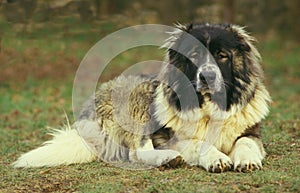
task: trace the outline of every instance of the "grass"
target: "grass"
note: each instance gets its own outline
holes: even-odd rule
[[[263,56],[266,75],[266,83],[273,99],[270,116],[263,122],[262,129],[266,150],[269,154],[264,161],[264,170],[250,173],[241,173],[229,172],[218,174],[208,173],[197,167],[175,169],[162,171],[155,169],[141,171],[120,169],[104,163],[96,162],[86,164],[34,169],[14,169],[9,165],[22,153],[36,147],[49,138],[46,134],[48,126],[57,127],[65,123],[64,111],[72,118],[71,98],[72,90],[72,82],[79,63],[85,52],[101,37],[117,28],[117,25],[104,23],[102,28],[95,29],[95,24],[76,25],[74,20],[63,20],[42,26],[36,25],[28,32],[24,34],[14,30],[15,25],[1,22],[0,25],[3,30],[0,56],[2,69],[0,77],[0,164],[0,192],[145,192],[300,192],[300,165],[299,161],[300,143],[300,104],[299,100],[300,96],[300,49],[298,43],[283,43],[273,38],[263,41],[266,38],[261,38],[259,49]],[[114,65],[106,70],[103,80],[107,80],[126,68],[126,64],[151,59],[160,59],[160,53],[151,48],[144,48],[140,49],[134,49],[124,53],[113,61]],[[68,31],[60,30],[61,26],[68,26]]]

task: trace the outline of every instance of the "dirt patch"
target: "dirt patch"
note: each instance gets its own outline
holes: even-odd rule
[[[68,55],[62,52],[48,53],[43,52],[37,48],[28,48],[22,53],[18,51],[11,49],[5,49],[0,52],[0,66],[1,70],[0,75],[0,82],[21,82],[25,81],[29,78],[42,79],[48,78],[50,79],[61,80],[67,77],[75,75],[76,70],[80,63],[80,61],[77,57]]]

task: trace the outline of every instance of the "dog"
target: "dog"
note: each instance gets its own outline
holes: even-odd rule
[[[266,154],[260,135],[260,124],[269,112],[270,96],[263,83],[264,77],[261,65],[261,56],[254,45],[255,39],[246,32],[243,27],[231,24],[216,24],[200,23],[187,25],[178,25],[176,30],[172,32],[163,47],[167,47],[166,64],[157,76],[121,76],[100,85],[94,97],[88,100],[75,123],[64,128],[52,131],[53,139],[44,143],[44,145],[24,154],[13,163],[13,167],[36,167],[64,165],[102,160],[123,167],[158,167],[162,165],[173,167],[178,167],[184,164],[201,167],[210,172],[218,173],[231,170],[242,172],[258,170],[262,169],[262,161]]]

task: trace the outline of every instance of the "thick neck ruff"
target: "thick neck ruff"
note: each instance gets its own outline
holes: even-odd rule
[[[185,111],[178,111],[175,107],[170,105],[167,98],[164,93],[163,85],[160,85],[156,91],[156,96],[154,101],[155,107],[155,116],[161,125],[166,125],[166,127],[172,127],[175,131],[180,129],[180,125],[190,124],[192,123],[196,124],[204,120],[210,119],[223,120],[223,124],[225,125],[229,123],[242,126],[245,128],[250,127],[264,119],[269,112],[269,104],[271,100],[269,93],[263,85],[257,85],[254,96],[247,104],[243,106],[239,105],[234,105],[227,111],[223,111],[219,109],[217,105],[209,101],[205,102],[203,107]]]

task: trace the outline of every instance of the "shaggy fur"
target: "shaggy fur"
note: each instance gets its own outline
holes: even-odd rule
[[[233,25],[194,24],[186,26],[179,25],[177,30],[170,33],[170,37],[164,46],[168,48],[167,59],[168,63],[156,78],[149,78],[145,76],[122,76],[101,85],[93,98],[86,103],[79,118],[72,126],[71,130],[55,131],[53,140],[41,147],[23,155],[12,165],[16,167],[35,167],[87,162],[97,159],[111,163],[140,163],[144,166],[159,166],[165,164],[173,166],[181,165],[183,161],[190,165],[198,165],[211,172],[221,172],[229,170],[242,171],[250,171],[262,168],[262,163],[265,153],[261,140],[259,125],[261,121],[269,113],[268,106],[271,99],[263,83],[263,72],[260,65],[260,56],[253,44],[254,39],[245,32],[243,28]],[[192,42],[201,41],[203,49]]]

